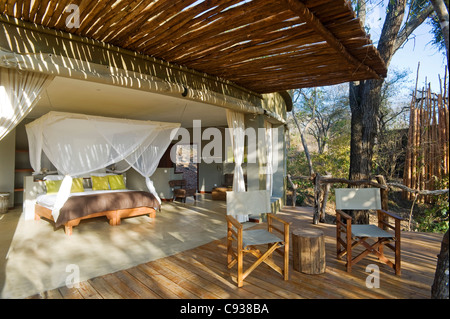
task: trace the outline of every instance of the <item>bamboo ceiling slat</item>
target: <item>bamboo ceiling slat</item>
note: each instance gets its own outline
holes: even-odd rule
[[[63,19],[62,14],[64,11],[69,0],[64,0],[66,1],[58,1],[56,6],[53,12],[49,12],[44,19],[45,20],[43,21],[48,20],[46,24],[44,24],[44,26],[49,27],[56,26],[59,21]],[[83,9],[80,5],[80,14],[82,17],[82,13],[86,11],[87,10],[81,11]],[[29,16],[28,19],[29,21]]]
[[[25,1],[21,0],[19,1],[17,1],[16,10],[15,16],[16,18],[21,16],[22,15],[23,7],[23,2]]]
[[[173,20],[167,12],[173,8],[181,10],[185,4],[192,4],[196,0],[191,0],[187,1],[178,1],[170,3],[166,1],[162,2],[157,2],[156,6],[152,6],[151,10],[147,13],[149,20],[136,30],[131,33],[131,38],[126,41],[125,46],[130,48],[133,50],[138,50],[145,43],[150,42],[155,45],[157,45],[155,39],[159,33],[168,30],[172,33],[174,31],[171,26]],[[168,36],[170,37],[165,37],[166,41],[171,39],[173,35]]]
[[[51,8],[50,0],[42,0],[40,5],[37,11],[36,10],[36,15],[35,20],[37,24],[42,24],[42,19],[47,10],[49,3]]]
[[[276,34],[277,31],[272,31],[284,28],[292,27],[295,23],[295,21],[284,21],[284,19],[288,17],[288,12],[282,12],[282,13],[258,21],[254,23],[248,24],[240,28],[225,32],[220,33],[212,36],[210,44],[218,44],[222,43],[227,44],[231,40],[234,44],[238,44],[243,41],[252,41],[251,46],[257,45],[259,43],[272,41],[285,36],[291,30],[285,30]],[[195,51],[192,55],[195,56]]]
[[[255,0],[110,0],[92,1],[88,0],[0,0],[0,13],[47,27],[72,33],[160,59],[223,78],[260,94],[296,88],[324,85],[386,76],[386,66],[372,43],[346,0],[292,0],[277,1]],[[65,10],[68,4],[79,5],[80,27],[68,28],[65,21],[71,12]]]
[[[123,12],[126,12],[120,18],[116,19],[116,23],[115,30],[111,30],[111,29],[105,26],[103,32],[98,36],[102,38],[104,42],[108,42],[117,37],[126,30],[129,25],[134,23],[134,20],[138,20],[138,18],[142,11],[143,13],[149,4],[149,1],[140,1],[133,9],[129,9]]]
[[[276,54],[286,52],[286,49],[289,49],[293,51],[299,49],[296,45],[292,46],[292,39],[281,38],[276,41],[265,43],[259,44],[256,48],[250,47],[238,48],[227,54],[225,58],[219,54],[213,55],[197,61],[197,63],[193,62],[193,66],[201,67],[202,64],[207,68],[214,68],[214,65],[219,65],[235,63],[245,61],[245,59],[249,59],[254,58],[258,52],[253,52],[256,50],[260,50],[266,52],[270,54]],[[301,37],[300,40],[304,40],[308,37]],[[299,42],[297,44],[301,45],[303,43]],[[270,63],[274,63],[273,58]],[[293,64],[296,64],[300,61],[297,61]]]
[[[261,8],[257,2],[250,2],[238,7],[232,8],[224,12],[220,15],[216,15],[209,19],[200,22],[192,27],[187,29],[188,32],[181,35],[178,39],[174,39],[172,43],[165,42],[155,54],[159,56],[162,50],[174,51],[173,46],[177,47],[178,46],[182,49],[188,48],[191,44],[202,43],[217,34],[226,30],[232,30],[240,26],[249,24],[261,18],[261,16],[267,16],[267,12],[262,9],[273,10],[277,5],[272,3],[265,7]],[[249,11],[253,11],[253,15],[245,14]]]
[[[302,31],[298,31],[299,28],[293,28],[288,31],[293,33],[292,37],[288,36],[286,31],[278,31],[268,34],[264,37],[253,38],[250,42],[242,45],[236,44],[231,47],[226,42],[226,48],[215,47],[207,54],[197,58],[195,54],[193,54],[193,59],[191,61],[192,66],[198,65],[200,66],[203,64],[206,68],[213,67],[214,64],[222,64],[224,59],[229,62],[237,60],[242,60],[246,55],[255,56],[255,51],[275,53],[274,50],[278,49],[281,53],[290,47],[294,50],[297,47],[310,43],[313,37],[317,40],[316,35],[313,34],[312,30],[306,28]],[[183,64],[185,60],[181,60],[177,63]],[[241,41],[245,41],[244,37]],[[216,50],[218,49],[223,49],[220,51]]]

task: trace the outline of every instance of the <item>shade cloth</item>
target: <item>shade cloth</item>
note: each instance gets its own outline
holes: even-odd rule
[[[226,113],[229,130],[231,136],[231,140],[233,151],[235,166],[234,170],[233,183],[233,191],[238,192],[245,192],[245,184],[244,175],[242,167],[244,156],[245,130],[244,117],[244,113],[235,112],[228,109]]]
[[[366,210],[371,209],[375,210],[382,209],[381,204],[381,197],[379,188],[335,188],[336,200],[336,209],[343,210]]]
[[[54,76],[38,73],[0,67],[0,140],[16,127],[26,115],[27,116],[34,106],[39,100],[40,95],[52,80]]]
[[[267,213],[271,212],[270,195],[268,190],[256,190],[254,191],[240,192],[228,191],[226,199],[227,205],[227,215],[237,216],[240,215],[258,215]]]
[[[234,166],[233,184],[232,188],[234,192],[246,192],[245,186],[244,171],[243,173],[242,164],[244,159],[245,137],[245,125],[244,121],[245,119],[244,114],[226,109],[227,122],[228,126],[231,137],[231,141],[233,152],[235,167]],[[248,215],[238,215],[234,216],[239,222],[243,222],[248,221]]]
[[[265,128],[266,153],[267,158],[266,165],[266,189],[269,190],[269,193],[271,197],[273,193],[273,132],[272,125],[269,121],[265,120],[264,124]]]
[[[158,166],[159,161],[169,145],[171,140],[180,124],[163,122],[131,120],[60,112],[50,112],[40,118],[26,125],[30,152],[30,163],[35,172],[41,172],[41,156],[42,150],[59,172],[65,175],[51,215],[57,220],[61,208],[69,196],[73,177],[96,171],[116,163],[125,162],[145,177],[147,186],[152,194],[161,202],[150,178]]]

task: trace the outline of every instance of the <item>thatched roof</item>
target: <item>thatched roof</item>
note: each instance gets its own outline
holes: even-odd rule
[[[341,0],[286,0],[278,1],[256,0],[251,1],[235,0],[211,0],[207,1],[189,0],[103,0],[99,1],[83,0],[2,0],[0,4],[0,11],[12,17],[97,40],[223,78],[259,93],[273,92],[296,88],[329,85],[350,81],[386,76],[386,67],[347,1]],[[80,28],[66,28],[66,20],[71,11],[65,9],[68,4],[77,4],[80,10]]]

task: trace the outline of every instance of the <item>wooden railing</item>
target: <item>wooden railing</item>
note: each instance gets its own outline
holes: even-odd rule
[[[296,206],[297,188],[298,188],[294,181],[299,180],[306,180],[312,182],[314,187],[314,203],[313,224],[317,224],[320,222],[324,222],[325,211],[328,199],[328,194],[332,184],[339,183],[347,184],[349,186],[368,186],[380,188],[381,202],[382,209],[388,211],[388,194],[390,187],[400,188],[404,191],[414,194],[416,199],[418,195],[437,195],[449,193],[449,189],[433,190],[420,190],[412,189],[402,184],[394,182],[386,182],[384,176],[380,175],[375,176],[376,182],[372,180],[350,180],[342,178],[334,178],[330,175],[322,175],[315,173],[311,176],[293,176],[287,175],[288,182],[293,190],[292,202],[292,206]],[[412,209],[411,208],[410,219],[411,220]]]

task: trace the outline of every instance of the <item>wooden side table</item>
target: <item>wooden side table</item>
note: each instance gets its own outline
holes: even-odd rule
[[[0,192],[0,213],[7,213],[9,208],[9,203],[10,193],[8,192]]]
[[[326,266],[326,262],[325,260],[326,256],[324,235],[322,231],[313,229],[294,230],[292,234],[293,256],[293,268],[297,271],[308,274],[320,274],[325,272]]]

